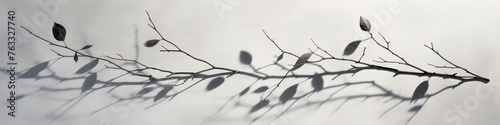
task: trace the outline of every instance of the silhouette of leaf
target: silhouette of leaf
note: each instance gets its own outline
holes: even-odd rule
[[[153,39],[146,41],[144,44],[144,46],[148,47],[152,47],[156,45],[159,41],[159,39]]]
[[[54,24],[52,28],[53,35],[56,40],[60,41],[64,41],[65,39],[66,32],[65,28],[61,25],[55,22],[54,23]]]
[[[37,65],[32,67],[27,71],[21,75],[20,74],[20,78],[33,78],[37,76],[40,72],[46,68],[47,68],[47,67],[49,63],[49,61],[48,61],[38,64]]]
[[[362,41],[361,40],[358,40],[354,41],[348,44],[344,50],[343,56],[344,55],[349,55],[353,54],[358,47],[359,45]]]
[[[90,89],[96,84],[97,80],[97,75],[98,74],[95,73],[91,74],[91,75],[87,77],[82,85],[81,90],[82,90],[81,93],[82,93]]]
[[[279,98],[281,102],[286,103],[286,101],[290,100],[295,94],[297,90],[298,86],[298,84],[296,84],[288,88],[281,94]]]
[[[218,77],[210,81],[206,89],[206,91],[210,91],[220,86],[225,80],[225,78],[223,77]]]
[[[142,89],[136,94],[139,95],[143,95],[148,93],[155,89],[155,87],[146,87]]]
[[[360,28],[364,31],[365,31],[369,32],[371,28],[371,25],[368,19],[364,18],[365,17],[360,16],[360,20],[359,25],[360,23]]]
[[[250,65],[252,61],[252,56],[250,55],[251,54],[245,51],[240,51],[240,62],[246,65]]]
[[[260,87],[253,91],[253,93],[260,93],[264,92],[269,88],[267,86],[264,86]]]
[[[76,71],[75,74],[82,74],[89,71],[96,66],[97,66],[97,65],[99,61],[99,59],[96,59],[88,63]]]
[[[284,53],[280,54],[277,58],[277,61],[275,62],[277,62],[283,59]]]
[[[165,87],[159,92],[157,94],[154,98],[153,101],[155,102],[165,97],[166,97],[166,95],[169,91],[173,89],[173,87],[172,86],[169,86]]]
[[[313,91],[321,91],[323,89],[324,85],[324,81],[321,75],[315,74],[312,78],[311,84],[314,89]]]
[[[416,102],[416,100],[425,96],[426,91],[427,91],[429,86],[428,81],[423,81],[425,82],[420,83],[415,90],[411,99],[410,103],[414,101]]]
[[[76,63],[78,60],[78,56],[76,52],[75,53],[74,58],[73,58]]]
[[[269,104],[271,102],[268,100],[261,100],[261,101],[252,107],[249,113],[250,114],[261,109]]]
[[[300,57],[296,62],[294,65],[295,66],[291,69],[290,70],[292,71],[297,69],[304,65],[311,56],[313,53],[311,52],[307,52],[309,53],[306,53],[300,56]]]
[[[250,86],[246,88],[239,93],[239,95],[240,97],[247,93],[250,89]]]
[[[86,45],[79,50],[83,50],[91,48],[93,45]]]
[[[423,106],[424,105],[419,105],[415,106],[408,110],[408,112],[416,112],[420,110]]]

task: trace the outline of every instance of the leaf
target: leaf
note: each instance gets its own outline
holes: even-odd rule
[[[284,53],[283,53],[281,54],[277,57],[276,63],[277,62],[283,59]]]
[[[88,63],[76,71],[75,74],[82,74],[89,71],[95,67],[95,65],[96,67],[99,61],[99,59],[96,59]]]
[[[321,75],[315,74],[312,78],[311,84],[314,89],[313,91],[321,91],[323,89],[324,85],[324,81]]]
[[[252,56],[250,55],[251,54],[245,51],[240,51],[240,62],[246,65],[250,65],[252,61]]]
[[[343,56],[344,55],[349,55],[353,54],[358,47],[359,45],[362,41],[363,40],[358,40],[354,41],[348,44],[344,50]]]
[[[279,98],[281,102],[286,103],[286,101],[290,100],[295,94],[297,90],[298,86],[298,84],[296,84],[288,88],[281,94]]]
[[[420,110],[423,106],[424,105],[419,105],[415,106],[408,110],[408,112],[416,112]]]
[[[95,73],[91,74],[91,75],[87,77],[82,85],[81,90],[82,90],[81,93],[82,93],[90,89],[96,84],[97,80],[97,75],[98,74]]]
[[[40,72],[46,68],[47,68],[47,67],[49,63],[49,61],[47,61],[36,65],[32,67],[27,71],[18,77],[23,78],[33,78],[37,76]]]
[[[86,45],[79,50],[83,50],[91,48],[93,45]]]
[[[156,45],[160,40],[158,39],[153,39],[146,41],[144,44],[144,46],[148,47],[152,47]]]
[[[246,88],[239,93],[240,98],[242,96],[248,92],[250,88],[250,86]]]
[[[65,28],[61,25],[55,22],[54,23],[54,24],[52,28],[53,35],[56,40],[60,41],[64,41],[65,39],[66,32]]]
[[[311,56],[313,53],[311,52],[307,52],[309,53],[306,53],[300,56],[300,57],[296,62],[294,65],[295,66],[291,69],[290,70],[292,71],[297,69],[304,65]]]
[[[73,58],[76,63],[78,60],[78,56],[76,51],[74,57],[75,58]]]
[[[263,100],[261,101],[252,107],[249,113],[249,114],[259,110],[268,105],[270,102],[269,100]]]
[[[173,88],[172,86],[168,86],[166,87],[165,87],[160,91],[156,94],[153,100],[155,102],[165,97],[166,97],[166,95],[169,91],[173,89]]]
[[[371,28],[371,25],[368,19],[364,18],[365,17],[360,16],[360,20],[359,25],[360,23],[360,28],[364,31],[365,31],[369,32]]]
[[[264,92],[269,88],[267,86],[264,86],[260,87],[253,91],[253,93],[260,93]]]
[[[426,91],[427,91],[429,86],[428,81],[423,81],[425,82],[420,83],[415,90],[411,99],[410,103],[414,101],[416,102],[416,100],[425,96]]]
[[[206,91],[210,91],[220,86],[225,80],[225,78],[223,77],[218,77],[210,81],[206,89]]]
[[[155,87],[146,87],[142,89],[136,94],[139,95],[143,95],[148,93],[155,89]]]

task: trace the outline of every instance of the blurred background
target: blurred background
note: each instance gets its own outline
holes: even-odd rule
[[[259,94],[229,99],[253,83],[256,79],[251,77],[236,75],[225,80],[224,84],[212,91],[205,91],[209,79],[199,83],[171,100],[155,104],[152,100],[116,102],[115,97],[127,97],[141,90],[141,85],[121,86],[109,92],[111,88],[94,91],[82,99],[69,100],[83,95],[79,89],[72,91],[43,91],[30,94],[40,88],[50,88],[69,89],[81,86],[88,74],[74,74],[78,69],[93,60],[82,57],[76,64],[71,57],[54,60],[59,57],[50,50],[52,49],[68,56],[75,53],[51,46],[27,33],[18,26],[24,26],[40,36],[55,42],[51,30],[54,22],[62,24],[67,30],[66,42],[69,47],[80,48],[86,45],[94,45],[84,53],[99,56],[120,54],[125,58],[136,59],[151,66],[178,71],[197,71],[208,67],[181,54],[159,52],[161,47],[146,48],[142,44],[147,40],[160,38],[157,33],[148,26],[149,21],[145,9],[149,12],[158,29],[165,38],[173,42],[186,52],[210,62],[215,65],[245,71],[253,71],[250,66],[239,63],[240,51],[251,53],[253,66],[260,67],[273,63],[281,53],[265,36],[263,29],[285,50],[300,55],[316,48],[310,39],[335,56],[356,59],[362,55],[362,47],[366,47],[366,54],[363,60],[371,63],[379,57],[390,60],[398,60],[371,41],[363,41],[352,55],[342,56],[344,49],[351,41],[367,38],[367,34],[359,29],[359,17],[363,16],[371,21],[373,31],[382,33],[391,43],[391,48],[410,62],[425,69],[447,73],[465,73],[461,70],[432,68],[428,63],[446,65],[446,63],[424,46],[432,43],[441,54],[451,61],[477,74],[491,79],[490,83],[469,82],[453,90],[447,90],[429,99],[409,124],[477,124],[492,125],[500,123],[499,75],[500,51],[495,48],[500,45],[496,36],[500,28],[499,1],[491,0],[443,0],[439,1],[423,0],[381,0],[377,1],[363,0],[342,1],[334,0],[311,0],[307,1],[293,0],[212,0],[202,1],[146,0],[141,1],[121,0],[1,0],[1,17],[6,17],[9,10],[16,11],[16,54],[18,75],[38,64],[48,61],[50,65],[38,75],[55,76],[63,79],[49,78],[16,79],[16,93],[29,94],[16,102],[16,118],[8,116],[7,102],[2,103],[0,121],[5,124],[28,125],[32,124],[75,125],[197,124],[252,124],[252,119],[262,116],[255,124],[404,124],[414,114],[407,111],[416,104],[403,103],[388,112],[383,113],[399,102],[388,98],[376,98],[329,101],[321,106],[307,103],[324,99],[337,90],[324,90],[300,101],[282,116],[275,118],[291,104],[277,106],[264,115],[262,111],[248,114],[248,110],[259,101]],[[456,84],[456,80],[410,76],[392,77],[393,73],[371,70],[351,75],[342,75],[332,81],[333,76],[324,76],[325,86],[349,82],[374,81],[395,93],[410,97],[418,84],[429,79],[430,84],[428,92],[435,92],[446,86]],[[98,79],[107,80],[120,76],[123,72],[112,70],[102,70],[107,64],[102,61],[91,72],[98,72]],[[338,96],[372,93],[378,90],[372,86],[357,86],[340,91]],[[300,82],[298,93],[307,92],[312,87],[302,83],[305,79],[290,78],[284,81],[276,91],[281,92],[287,87]],[[339,71],[351,68],[352,63],[335,61],[319,62],[330,71]],[[311,65],[305,65],[297,73],[308,74],[321,73],[321,69]],[[287,72],[278,67],[271,67],[262,71],[274,75],[282,75]],[[1,69],[8,69],[6,57],[7,47],[1,47]],[[273,86],[279,79],[256,81],[255,86]],[[286,66],[295,63],[296,58],[286,55],[280,63]],[[144,81],[144,78],[127,75],[117,81]],[[5,85],[0,88],[0,97],[7,100],[9,91]],[[3,70],[0,77],[5,84],[10,77]],[[166,74],[151,72],[156,78]],[[149,93],[153,97],[160,89]],[[6,18],[2,27],[7,30]],[[63,78],[84,77],[79,79],[65,79]],[[404,66],[398,68],[412,70]],[[2,39],[6,39],[6,35],[1,35]],[[222,113],[217,113],[222,106]],[[186,84],[194,84],[195,80]],[[7,34],[5,29],[1,34]],[[314,56],[310,59],[320,59]]]

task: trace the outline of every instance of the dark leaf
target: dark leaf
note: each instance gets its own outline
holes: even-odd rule
[[[371,24],[370,24],[369,20],[361,16],[360,17],[360,22],[359,23],[362,30],[365,31],[369,32],[371,28]]]
[[[297,69],[304,65],[311,56],[313,53],[311,52],[307,52],[309,53],[306,53],[300,56],[294,65],[294,67],[290,70],[292,71]]]
[[[410,103],[419,99],[420,98],[424,97],[426,92],[427,91],[429,86],[428,81],[423,81],[425,82],[420,83],[415,90],[411,99]]]
[[[420,110],[423,106],[424,105],[419,105],[415,106],[408,110],[408,112],[416,112]]]
[[[85,73],[89,71],[97,65],[99,61],[99,59],[96,59],[88,63],[79,69],[77,70],[75,74],[81,74]]]
[[[83,50],[91,48],[93,45],[86,45],[79,50]]]
[[[284,91],[280,96],[279,98],[281,102],[286,103],[286,101],[290,100],[291,99],[292,99],[296,92],[298,87],[298,84],[294,84],[296,85],[291,86]]]
[[[225,78],[223,77],[218,77],[210,81],[206,89],[208,91],[210,91],[220,86],[225,80]]]
[[[252,61],[252,56],[250,55],[251,54],[245,51],[240,51],[240,62],[246,65],[250,65]]]
[[[252,107],[249,113],[249,114],[259,110],[268,105],[270,102],[269,100],[263,100],[261,101]]]
[[[357,40],[355,41],[354,41],[348,44],[345,49],[343,55],[349,55],[353,54],[358,47],[359,45],[362,41],[361,40]]]
[[[21,75],[20,74],[20,78],[33,78],[37,76],[40,72],[46,68],[47,68],[47,67],[49,63],[49,61],[48,61],[38,64],[37,65],[32,67],[27,71]]]
[[[143,95],[148,93],[155,89],[155,87],[146,87],[142,89],[136,94],[139,95]]]
[[[240,98],[242,96],[248,92],[250,88],[250,86],[246,88],[239,93]]]
[[[321,75],[315,74],[312,78],[311,84],[314,89],[313,91],[321,91],[323,89],[324,85],[324,81]]]
[[[74,60],[76,63],[78,60],[78,56],[76,52],[75,51]]]
[[[96,84],[97,80],[97,75],[98,74],[94,73],[92,74],[86,78],[83,84],[82,85],[81,89],[82,89],[81,93],[82,93],[90,89]]]
[[[66,32],[65,28],[61,25],[55,22],[54,23],[54,24],[52,28],[53,35],[56,40],[60,41],[64,41],[65,39]]]
[[[170,86],[166,86],[168,87],[164,87],[160,92],[156,93],[158,94],[154,97],[153,101],[155,102],[165,97],[166,97],[166,95],[169,91],[173,89],[174,88]]]
[[[264,86],[260,87],[253,91],[253,93],[260,93],[264,92],[269,88],[267,86]]]
[[[148,47],[152,47],[156,45],[160,40],[156,39],[152,39],[147,41],[144,43],[144,46]]]
[[[277,62],[283,59],[284,53],[280,54],[277,58],[277,61],[275,62]]]

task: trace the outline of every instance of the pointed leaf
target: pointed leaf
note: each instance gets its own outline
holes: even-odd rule
[[[144,46],[148,47],[152,47],[156,45],[160,40],[156,39],[152,39],[147,41],[144,43]]]
[[[250,65],[252,61],[252,56],[250,55],[251,54],[245,51],[240,51],[240,62],[246,65]]]
[[[98,74],[95,73],[91,74],[91,75],[87,77],[82,85],[81,90],[82,90],[81,93],[82,93],[90,89],[96,84],[97,80],[97,75]]]
[[[240,97],[247,93],[250,89],[250,86],[246,88],[239,93],[239,95]]]
[[[296,92],[298,87],[298,84],[296,84],[288,88],[281,94],[279,98],[281,102],[286,103],[286,101],[290,100],[291,99],[292,99]]]
[[[157,94],[154,98],[153,101],[155,102],[165,97],[166,97],[166,95],[169,91],[173,89],[173,87],[172,86],[169,86],[165,87],[159,92]]]
[[[249,114],[259,110],[268,105],[270,102],[269,100],[263,100],[261,101],[252,107],[249,113]]]
[[[33,78],[37,76],[42,70],[46,69],[49,63],[49,61],[48,61],[38,64],[37,65],[32,67],[27,71],[21,75],[20,74],[20,78]]]
[[[307,52],[309,53],[306,53],[300,56],[300,57],[296,62],[294,65],[294,67],[290,70],[292,71],[297,69],[304,65],[311,56],[313,53],[311,52]]]
[[[54,23],[54,24],[52,28],[53,35],[55,39],[59,41],[63,41],[65,40],[66,30],[63,26],[55,22]]]
[[[426,92],[427,91],[429,86],[428,81],[423,81],[425,82],[420,83],[415,90],[411,99],[410,103],[419,99],[420,98],[424,97]]]
[[[424,105],[419,105],[415,106],[408,110],[408,112],[416,112],[420,110],[423,106]]]
[[[83,50],[91,48],[93,45],[86,45],[79,50]]]
[[[311,84],[314,89],[313,91],[321,91],[323,89],[324,85],[324,81],[321,75],[316,74],[316,76],[315,74],[312,78]]]
[[[343,56],[344,55],[349,55],[353,54],[358,47],[359,45],[362,41],[363,40],[358,40],[354,41],[348,44],[344,50]]]
[[[371,25],[368,19],[364,18],[365,17],[360,16],[360,20],[359,25],[360,23],[360,28],[364,31],[365,31],[369,32],[371,28]]]
[[[78,56],[76,52],[75,51],[74,60],[76,63],[78,60]]]
[[[96,65],[97,67],[97,65],[99,61],[99,59],[96,59],[88,63],[76,71],[75,74],[82,74],[87,72],[94,68]]]
[[[283,59],[284,53],[283,53],[281,54],[277,57],[276,63],[277,62]]]
[[[264,86],[260,87],[253,91],[253,93],[260,93],[264,92],[269,88],[267,86]]]
[[[139,95],[143,95],[148,93],[155,89],[155,87],[146,87],[142,89],[137,93],[138,97]]]
[[[225,78],[223,77],[218,77],[210,81],[206,89],[206,91],[210,91],[220,86],[225,80]]]

